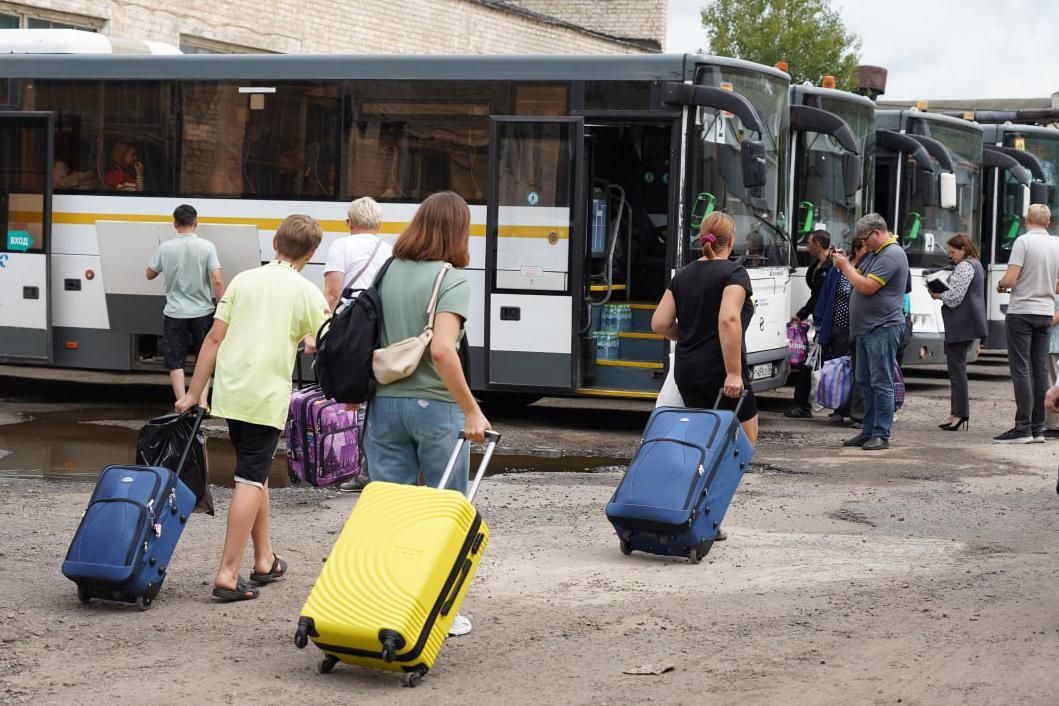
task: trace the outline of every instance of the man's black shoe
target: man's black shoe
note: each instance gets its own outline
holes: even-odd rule
[[[784,412],[784,416],[788,418],[803,419],[812,418],[812,413],[811,409],[799,407],[792,407]]]
[[[847,440],[842,443],[843,447],[862,447],[872,438],[865,435],[858,435]]]
[[[862,445],[861,449],[868,451],[876,451],[889,449],[890,447],[888,440],[880,437],[873,437]]]

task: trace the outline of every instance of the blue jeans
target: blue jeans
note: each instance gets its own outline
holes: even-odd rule
[[[369,403],[365,448],[371,480],[416,485],[421,472],[427,484],[437,487],[457,441],[458,433],[464,429],[465,416],[456,403],[421,399],[393,397],[376,397]],[[468,481],[470,456],[469,445],[465,445],[447,487],[465,493]]]
[[[856,339],[857,354],[855,376],[864,401],[863,436],[890,439],[895,408],[894,384],[894,368],[897,363],[896,356],[905,332],[905,325],[879,327]]]

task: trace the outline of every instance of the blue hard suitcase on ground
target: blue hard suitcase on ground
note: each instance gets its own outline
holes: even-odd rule
[[[160,591],[181,534],[196,505],[196,494],[178,477],[196,440],[205,411],[199,408],[196,412],[195,426],[176,469],[150,466],[112,465],[103,469],[62,566],[62,573],[77,584],[78,598],[85,604],[93,598],[135,603],[145,611]]]
[[[641,445],[605,511],[619,538],[621,551],[628,556],[633,550],[668,556],[687,556],[691,563],[698,563],[709,551],[738,485],[752,457],[753,449],[743,432],[735,411],[661,407],[652,412],[645,429]]]

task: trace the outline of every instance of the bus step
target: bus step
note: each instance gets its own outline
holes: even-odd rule
[[[657,393],[661,388],[663,380],[663,371],[660,363],[657,368],[637,367],[632,367],[625,365],[615,365],[631,361],[597,361],[592,387],[613,390],[626,390],[640,392],[650,392]]]
[[[593,397],[634,399],[654,401],[657,397],[657,391],[646,391],[615,389],[596,387],[585,387],[577,390],[577,394],[581,396]]]

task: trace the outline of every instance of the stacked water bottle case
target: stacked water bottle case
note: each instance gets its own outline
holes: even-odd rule
[[[592,334],[595,346],[595,372],[592,388],[609,391],[624,391],[649,393],[657,392],[661,384],[667,352],[666,342],[660,337],[652,333],[650,323],[655,308],[654,304],[617,302],[593,306]]]

